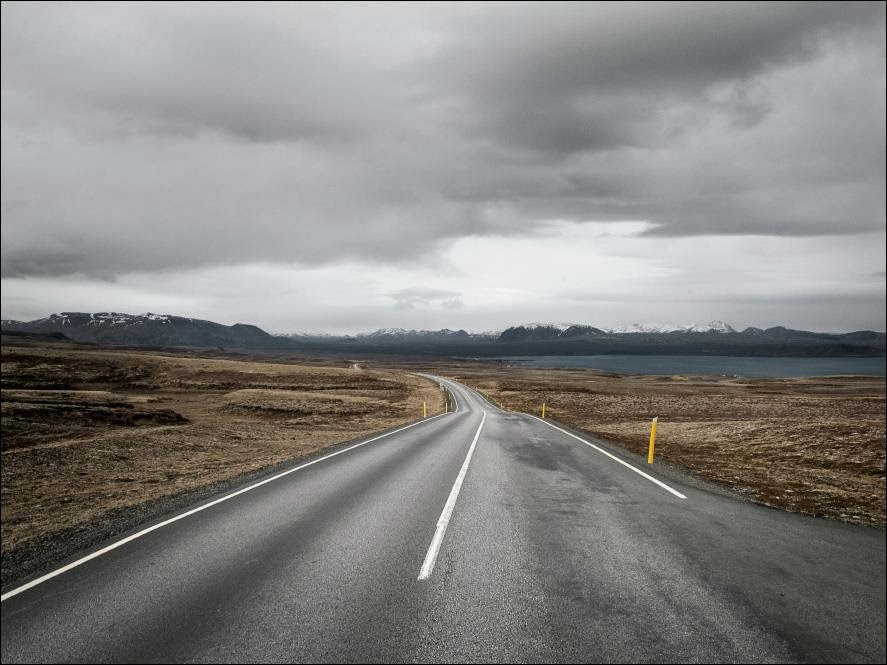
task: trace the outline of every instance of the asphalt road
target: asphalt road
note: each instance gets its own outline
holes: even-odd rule
[[[459,410],[341,452],[157,528],[23,591],[9,590],[2,601],[2,661],[179,662],[340,662],[365,661],[474,662],[885,662],[885,531],[779,512],[657,475],[656,466],[640,469],[668,485],[663,487],[594,448],[532,417],[501,411],[461,385],[449,383]]]

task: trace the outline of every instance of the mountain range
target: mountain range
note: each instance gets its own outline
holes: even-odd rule
[[[6,320],[0,322],[3,332],[63,335],[73,341],[102,344],[204,348],[271,349],[326,352],[471,356],[618,354],[807,356],[885,356],[885,333],[868,331],[834,334],[790,329],[781,326],[764,329],[750,327],[740,331],[721,321],[700,325],[635,324],[617,328],[596,327],[584,324],[531,323],[510,327],[500,332],[470,333],[464,330],[408,330],[400,328],[381,329],[367,334],[338,336],[301,334],[272,335],[253,325],[239,323],[230,326],[199,319],[149,313],[138,315],[111,312],[93,313],[64,312],[29,322]]]
[[[253,325],[239,324],[228,326],[209,321],[184,317],[149,313],[138,315],[110,312],[92,313],[64,312],[29,322],[4,320],[0,322],[3,332],[24,332],[44,334],[61,333],[73,341],[103,344],[198,347],[272,348],[286,345],[277,338]]]

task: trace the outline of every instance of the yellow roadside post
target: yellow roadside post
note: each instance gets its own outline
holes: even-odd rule
[[[423,401],[423,418],[427,418],[427,402]]]
[[[654,452],[655,440],[658,417],[654,417],[651,425],[651,429],[649,445],[648,458],[648,464],[652,464],[654,457]]]
[[[541,418],[544,419],[545,417],[545,404],[544,401],[542,406],[541,413]]]

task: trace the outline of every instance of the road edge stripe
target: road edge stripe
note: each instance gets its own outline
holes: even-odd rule
[[[126,537],[90,554],[5,593],[0,596],[0,603],[38,585],[139,538],[163,527],[276,480],[305,468],[373,442],[449,414],[438,414],[433,416],[372,438],[300,465],[200,506],[173,517]]]
[[[525,414],[589,446],[657,485],[681,499],[686,499],[687,497],[673,488],[632,465],[622,460],[616,456],[576,435],[571,433],[544,420],[532,414]]]

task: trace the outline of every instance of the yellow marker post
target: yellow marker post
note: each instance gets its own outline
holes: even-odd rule
[[[448,413],[448,398],[445,397],[445,413]]]
[[[544,401],[542,406],[541,413],[541,418],[544,419],[545,417],[545,404]]]
[[[423,418],[427,418],[427,402],[423,401]]]
[[[648,456],[648,464],[652,464],[654,457],[654,452],[655,440],[658,417],[654,417],[651,427]]]

